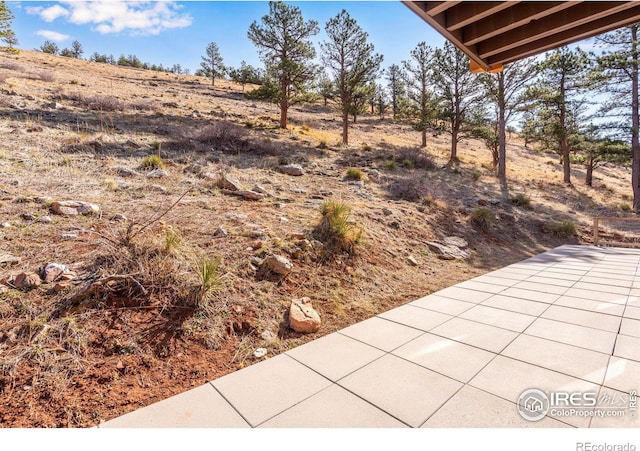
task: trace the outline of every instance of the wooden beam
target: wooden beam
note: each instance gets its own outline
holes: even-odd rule
[[[581,25],[525,44],[493,55],[485,60],[487,65],[504,64],[514,61],[565,45],[625,26],[632,24],[636,22],[640,22],[640,4],[630,9],[624,10],[613,15],[600,18],[592,22],[585,23]]]
[[[447,10],[463,2],[461,1],[433,1],[431,2],[417,2],[419,3],[423,3],[423,10],[432,16],[435,16],[442,13]]]
[[[478,56],[484,60],[489,57],[516,48],[528,45],[534,42],[564,31],[570,30],[597,20],[607,21],[609,16],[622,13],[626,10],[635,7],[634,2],[585,2],[574,7],[532,23],[482,42],[478,46]]]
[[[449,31],[457,30],[484,18],[491,16],[512,6],[518,3],[518,1],[469,1],[448,10],[444,13],[446,26]]]
[[[464,45],[469,46],[522,26],[526,25],[530,22],[561,11],[576,5],[579,2],[559,1],[551,2],[541,1],[539,2],[525,2],[508,9],[501,14],[483,19],[468,26],[463,30]]]

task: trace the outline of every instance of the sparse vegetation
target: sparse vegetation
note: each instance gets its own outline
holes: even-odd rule
[[[352,180],[359,181],[363,179],[364,175],[362,171],[360,169],[356,168],[348,168],[346,172],[346,178],[350,180]]]
[[[475,227],[486,233],[488,232],[491,226],[496,220],[496,216],[494,211],[486,207],[482,207],[472,211],[470,217],[470,223]]]
[[[325,244],[329,249],[354,254],[358,245],[360,244],[365,230],[351,220],[351,208],[348,204],[336,200],[330,199],[323,202],[320,210],[321,216],[320,222],[316,227],[314,231],[314,236]]]
[[[523,193],[517,193],[517,194],[511,197],[511,203],[512,203],[517,206],[528,209],[532,208],[531,204],[531,200],[529,196]]]
[[[158,155],[151,155],[143,158],[140,164],[140,168],[149,170],[150,169],[160,169],[164,168],[165,164],[163,159]]]
[[[548,227],[550,232],[555,235],[561,237],[569,237],[575,235],[576,231],[576,227],[574,222],[570,220],[565,220],[561,222],[550,223]]]

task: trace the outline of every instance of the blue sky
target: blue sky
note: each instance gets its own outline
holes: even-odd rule
[[[14,16],[13,28],[20,42],[19,48],[36,49],[47,39],[55,41],[60,48],[69,47],[73,39],[82,42],[86,57],[95,52],[114,56],[134,54],[143,61],[168,66],[179,64],[194,71],[200,67],[200,61],[208,42],[216,41],[226,66],[238,66],[241,60],[262,67],[255,47],[246,36],[250,23],[268,13],[268,3],[264,1],[129,1],[107,0],[82,1],[75,0],[52,2],[28,1],[6,1]],[[399,1],[303,1],[286,3],[300,7],[304,18],[317,20],[321,29],[320,34],[315,38],[316,50],[320,51],[318,43],[325,39],[324,27],[328,19],[336,15],[344,8],[369,35],[376,51],[384,56],[383,67],[408,59],[410,51],[422,40],[435,47],[443,45],[444,39]]]

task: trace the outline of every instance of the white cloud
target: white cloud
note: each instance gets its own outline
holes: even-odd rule
[[[69,35],[64,34],[49,30],[39,30],[34,34],[44,37],[45,39],[57,42],[63,42],[71,38],[70,37]]]
[[[181,6],[172,1],[136,1],[114,0],[99,0],[87,1],[65,0],[47,8],[37,7],[27,7],[27,13],[37,15],[46,22],[52,22],[59,18],[63,18],[70,23],[78,25],[93,25],[93,29],[99,33],[106,34],[125,32],[132,34],[156,35],[167,29],[189,27],[194,19],[188,14],[180,12]]]

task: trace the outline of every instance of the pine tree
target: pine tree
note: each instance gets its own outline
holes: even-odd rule
[[[413,125],[414,129],[421,132],[421,146],[426,148],[427,142],[427,129],[433,126],[437,107],[436,100],[431,88],[431,67],[433,59],[433,50],[424,42],[420,42],[411,52],[411,59],[403,62],[407,84],[410,107],[413,113],[414,123]]]
[[[225,67],[217,45],[215,42],[210,42],[206,48],[206,55],[202,57],[201,67],[205,73],[211,78],[212,86],[215,86],[215,81],[216,77],[221,77],[224,73],[226,68]]]
[[[310,39],[319,32],[317,21],[312,20],[304,21],[300,8],[287,5],[282,2],[269,2],[269,14],[263,16],[260,26],[255,20],[251,25],[248,32],[248,37],[256,46],[269,71],[273,73],[277,81],[280,92],[279,98],[280,108],[280,127],[287,129],[287,114],[290,104],[295,101],[296,95],[300,92],[305,90],[308,83],[313,80],[317,69],[312,63],[316,52]]]
[[[59,49],[58,45],[54,42],[47,40],[41,45],[40,49],[43,53],[47,53],[55,55],[59,53]]]
[[[76,40],[75,39],[72,43],[72,49],[71,47],[72,52],[72,56],[77,59],[80,59],[82,55],[84,52],[83,48],[80,42]]]
[[[12,49],[13,45],[17,45],[18,41],[12,29],[12,22],[14,18],[13,14],[7,5],[5,0],[1,0],[0,3],[0,39],[4,42],[8,44],[10,49]]]
[[[332,72],[338,95],[338,99],[341,106],[343,126],[342,140],[344,145],[348,145],[348,123],[349,115],[352,110],[357,93],[376,79],[383,57],[374,53],[374,45],[368,42],[368,33],[364,32],[350,16],[344,8],[338,15],[328,21],[325,28],[329,40],[321,44],[323,52],[322,60],[327,68]]]
[[[400,66],[393,64],[386,71],[386,77],[391,98],[392,116],[395,121],[400,112],[400,105],[405,92],[405,85]]]
[[[457,152],[458,142],[467,137],[471,129],[467,127],[474,114],[474,108],[481,105],[477,101],[481,93],[481,87],[477,76],[469,72],[469,61],[467,56],[447,41],[442,48],[436,49],[434,53],[434,68],[432,72],[432,81],[440,106],[440,117],[449,123],[449,131],[451,135],[451,150],[448,166],[458,163]]]

